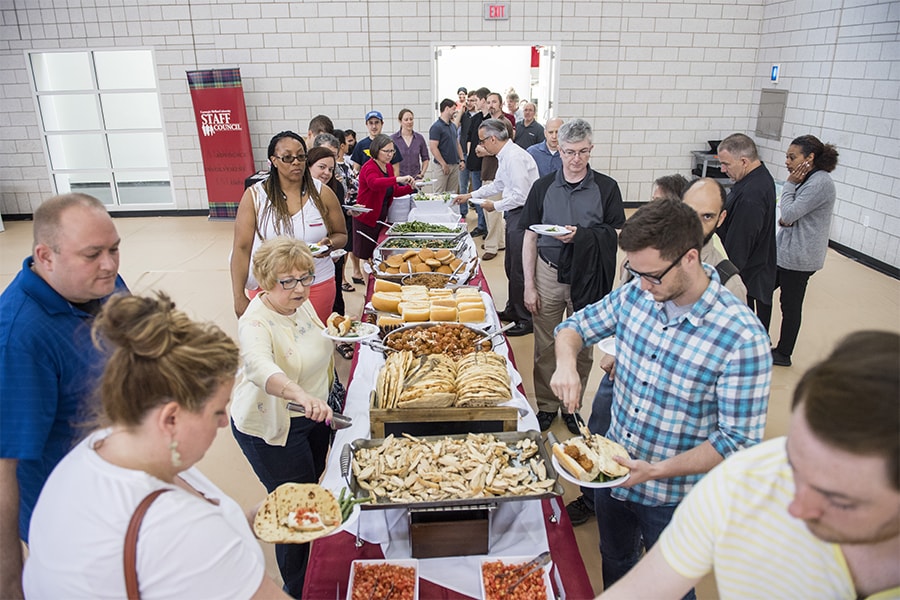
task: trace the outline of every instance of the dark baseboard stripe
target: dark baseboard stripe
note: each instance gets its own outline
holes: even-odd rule
[[[895,279],[900,279],[900,269],[889,264],[876,259],[832,240],[829,240],[829,247],[839,253],[861,264],[881,273],[889,276]]]
[[[205,216],[209,215],[209,209],[185,209],[183,210],[136,211],[117,211],[108,213],[113,217],[120,218],[151,217],[184,217]],[[32,214],[3,214],[2,219],[6,221],[28,221],[32,220]]]

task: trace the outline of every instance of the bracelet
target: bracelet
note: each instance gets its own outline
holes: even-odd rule
[[[284,393],[292,382],[290,379],[287,383],[286,382],[277,397],[284,398]]]

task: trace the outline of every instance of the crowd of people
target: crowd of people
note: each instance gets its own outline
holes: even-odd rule
[[[509,298],[499,318],[515,324],[507,335],[534,335],[534,401],[541,430],[548,430],[558,415],[575,435],[597,341],[615,336],[616,353],[599,361],[604,376],[593,400],[588,428],[623,445],[631,456],[616,458],[631,474],[618,488],[587,488],[566,510],[576,526],[595,515],[600,536],[599,556],[585,557],[589,568],[602,568],[605,597],[693,597],[692,586],[713,568],[722,597],[863,597],[900,592],[900,387],[900,335],[883,332],[854,333],[802,377],[795,391],[789,435],[763,442],[773,366],[791,365],[808,279],[823,266],[836,188],[828,174],[837,166],[837,150],[811,135],[798,136],[786,149],[788,177],[776,208],[774,180],[749,136],[733,133],[718,145],[721,168],[735,183],[728,192],[716,179],[666,175],[654,180],[652,198],[627,219],[617,181],[590,166],[594,132],[584,119],[536,121],[536,105],[491,91],[458,89],[458,101],[444,99],[425,140],[408,108],[400,111],[395,135],[382,134],[382,112],[367,112],[365,139],[318,114],[304,136],[286,130],[273,136],[267,148],[269,176],[247,188],[238,207],[230,266],[238,343],[214,325],[190,320],[165,294],[132,296],[119,274],[119,235],[103,205],[90,195],[68,194],[48,199],[34,213],[34,250],[0,300],[0,597],[132,597],[135,590],[148,597],[301,597],[309,552],[305,543],[275,546],[283,588],[266,576],[262,554],[250,528],[255,509],[243,510],[195,468],[221,428],[228,426],[256,476],[269,493],[284,482],[315,483],[321,478],[330,442],[329,422],[343,401],[331,342],[320,334],[329,313],[344,310],[343,294],[366,282],[360,263],[371,259],[393,199],[413,193],[416,180],[432,176],[436,191],[454,192],[462,213],[478,211],[472,236],[484,236],[482,261],[503,251]],[[774,348],[768,333],[775,288],[781,288],[782,326]],[[343,358],[353,357],[353,347],[336,347]],[[538,234],[541,225],[558,228],[553,235]],[[130,546],[137,559],[121,567]],[[304,414],[288,411],[287,402],[302,406]],[[140,540],[125,534],[139,526]]]

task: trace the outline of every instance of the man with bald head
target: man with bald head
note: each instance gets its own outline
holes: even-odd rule
[[[118,274],[120,237],[102,202],[85,194],[64,194],[47,200],[35,210],[33,255],[25,259],[21,271],[0,296],[0,558],[0,598],[21,598],[22,553],[20,539],[27,542],[30,517],[40,491],[53,468],[77,441],[85,416],[86,400],[91,396],[105,361],[91,341],[91,324],[107,298],[114,292],[128,290]]]
[[[703,178],[692,181],[685,190],[683,196],[683,201],[696,211],[701,221],[704,235],[704,244],[700,254],[702,262],[715,267],[724,286],[741,300],[747,298],[747,289],[735,265],[730,261],[723,245],[716,232],[728,214],[724,208],[726,196],[725,190],[717,180],[710,178]]]
[[[535,104],[531,102],[525,102],[523,108],[523,119],[517,121],[515,125],[515,143],[524,149],[528,148],[545,140],[543,126],[535,120],[536,110]]]
[[[540,178],[552,173],[558,171],[562,166],[558,143],[558,132],[564,121],[559,118],[552,118],[546,122],[544,129],[544,141],[527,148],[527,152],[534,158],[538,167]]]

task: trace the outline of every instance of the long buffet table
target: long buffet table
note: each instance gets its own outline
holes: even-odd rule
[[[547,499],[500,503],[492,516],[490,557],[535,555],[549,549],[553,558],[551,577],[555,598],[593,598],[594,594],[561,496]],[[313,542],[302,597],[312,599],[346,598],[351,562],[358,559],[410,558],[410,548],[406,510],[400,509],[362,510],[357,521],[349,525],[348,530]],[[352,427],[337,432],[321,484],[328,489],[338,490],[345,485],[340,472],[340,453],[344,445],[357,439],[370,437],[369,396],[384,360],[381,354],[364,345],[358,345],[351,367],[345,412],[353,421]],[[480,566],[483,556],[419,559],[419,597],[423,599],[459,599],[480,597]],[[537,420],[524,395],[512,352],[505,341],[494,350],[506,354],[513,367],[514,405],[521,409],[517,427],[519,431],[538,430]],[[477,284],[490,296],[488,283],[480,271],[470,283]],[[486,310],[496,327],[500,326],[494,307],[489,305]],[[366,298],[372,295],[371,279]],[[474,240],[469,240],[474,252]]]

